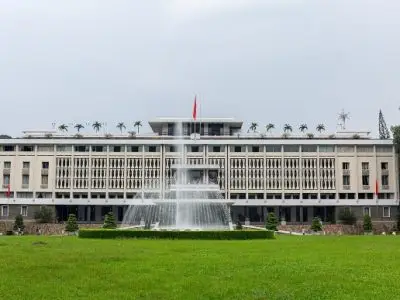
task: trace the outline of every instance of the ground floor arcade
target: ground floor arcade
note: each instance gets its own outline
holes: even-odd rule
[[[269,212],[274,212],[279,220],[288,224],[306,224],[311,223],[314,217],[318,217],[325,223],[335,223],[339,221],[341,212],[344,210],[345,206],[234,206],[231,208],[232,220],[235,221],[257,223],[264,223],[266,217]],[[362,220],[363,216],[366,214],[370,215],[373,221],[391,221],[397,219],[398,210],[398,206],[347,206],[354,214],[358,220]]]
[[[324,223],[334,223],[338,221],[340,213],[344,206],[234,206],[229,207],[231,216],[233,222],[241,221],[243,223],[250,223],[255,224],[264,223],[266,217],[269,212],[274,212],[278,219],[289,224],[305,224],[310,223],[314,217],[319,217]],[[57,205],[55,206],[49,206],[54,212],[56,222],[63,222],[67,220],[69,214],[75,214],[79,222],[84,223],[102,223],[105,215],[111,211],[115,216],[117,222],[121,222],[129,206],[122,206],[82,205]],[[373,221],[393,221],[397,219],[398,210],[398,206],[371,206],[367,207],[359,206],[348,206],[356,216],[358,220],[361,220],[365,214],[369,214]],[[0,219],[4,220],[6,219],[13,220],[17,214],[22,214],[25,219],[33,219],[35,211],[39,210],[42,205],[22,205],[12,204],[10,205],[1,205],[0,215]]]

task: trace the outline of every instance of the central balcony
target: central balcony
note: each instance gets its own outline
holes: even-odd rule
[[[216,164],[181,164],[183,165],[177,164],[172,164],[171,167],[171,169],[177,169],[196,170],[216,170],[220,169],[220,166]]]

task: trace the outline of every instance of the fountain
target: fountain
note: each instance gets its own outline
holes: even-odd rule
[[[218,170],[219,166],[202,164],[203,165],[190,164],[186,164],[182,128],[182,123],[176,124],[176,137],[177,151],[179,155],[178,163],[167,166],[172,175],[173,180],[166,180],[164,192],[160,193],[161,189],[144,190],[136,195],[124,216],[120,229],[143,228],[157,230],[232,230],[233,226],[231,221],[230,210],[230,206],[234,201],[224,199],[220,191],[220,187],[217,182]]]

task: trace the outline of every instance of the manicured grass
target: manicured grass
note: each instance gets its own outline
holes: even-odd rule
[[[280,236],[275,240],[217,241],[193,240],[103,240],[81,239],[74,237],[0,237],[0,298],[13,300],[54,299],[158,299],[293,299],[400,299],[400,237],[386,236],[353,236],[345,237],[311,236],[290,237]]]

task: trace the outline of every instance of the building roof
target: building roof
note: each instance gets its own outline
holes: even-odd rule
[[[150,128],[154,131],[159,131],[161,126],[164,124],[173,123],[201,123],[205,124],[214,123],[219,123],[228,124],[235,127],[239,127],[241,128],[243,124],[243,121],[239,121],[234,119],[235,118],[198,118],[194,121],[193,118],[187,117],[184,118],[180,117],[160,117],[149,121]]]
[[[173,136],[149,136],[141,138],[137,137],[103,138],[99,137],[95,138],[75,138],[72,136],[66,138],[55,137],[51,138],[24,138],[0,139],[0,144],[5,145],[47,145],[51,144],[64,145],[177,145],[181,144],[216,145],[393,145],[393,140],[389,139],[363,139],[341,138],[315,138],[311,139],[305,138],[259,137],[255,138],[243,137],[238,138],[234,136],[218,137],[204,136],[199,139],[193,140],[188,137],[181,140]]]

